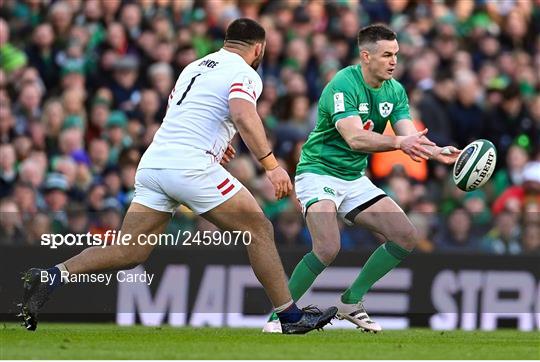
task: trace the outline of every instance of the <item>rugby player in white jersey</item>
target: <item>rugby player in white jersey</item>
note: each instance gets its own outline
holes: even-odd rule
[[[138,240],[139,235],[159,234],[164,232],[174,210],[182,203],[223,230],[232,230],[252,233],[252,242],[247,248],[249,259],[255,274],[265,289],[280,319],[284,334],[303,333],[325,326],[335,315],[338,310],[334,307],[321,311],[316,308],[299,309],[293,301],[287,287],[287,280],[274,243],[272,226],[249,191],[220,164],[235,156],[230,142],[237,131],[250,150],[261,163],[279,198],[289,195],[293,187],[287,172],[279,166],[268,143],[262,123],[256,111],[256,101],[262,91],[262,81],[255,70],[261,62],[265,47],[265,30],[256,22],[249,19],[236,19],[227,29],[223,48],[188,65],[181,73],[170,95],[167,113],[151,144],[140,161],[135,179],[135,196],[126,214],[121,230],[122,234],[130,234],[133,240]],[[106,247],[90,247],[70,259],[47,270],[49,283],[40,281],[44,269],[32,268],[24,274],[24,292],[20,315],[27,330],[35,330],[37,326],[37,313],[53,291],[67,280],[60,276],[132,268],[146,260],[155,246],[134,242],[133,245],[110,245]]]

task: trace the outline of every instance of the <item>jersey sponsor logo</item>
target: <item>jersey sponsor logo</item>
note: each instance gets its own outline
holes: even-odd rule
[[[334,113],[343,112],[345,111],[344,98],[344,96],[342,92],[339,92],[334,94]]]
[[[367,103],[360,103],[358,107],[359,113],[361,114],[365,114],[369,113],[369,104]]]
[[[335,194],[335,190],[329,187],[324,187],[323,190],[324,192],[333,196],[337,196]]]
[[[382,117],[388,117],[391,113],[393,109],[393,104],[388,102],[384,102],[379,104],[379,110]]]

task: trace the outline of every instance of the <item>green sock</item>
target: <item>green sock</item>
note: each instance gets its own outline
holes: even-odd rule
[[[292,297],[295,302],[303,296],[313,283],[317,277],[326,267],[312,251],[304,256],[300,262],[298,263],[293,272],[289,281],[288,286]],[[274,312],[270,317],[269,321],[276,320],[277,316]]]
[[[372,286],[376,282],[399,264],[404,259],[411,253],[392,241],[389,241],[382,245],[374,251],[351,286],[342,294],[341,299],[342,303],[349,304],[353,304],[358,303]]]

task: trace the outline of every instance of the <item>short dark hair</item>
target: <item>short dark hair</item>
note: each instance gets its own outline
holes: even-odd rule
[[[442,69],[436,73],[434,79],[436,83],[439,83],[454,79],[452,72],[449,70]]]
[[[521,92],[520,89],[519,85],[515,82],[511,82],[503,91],[502,93],[505,100],[514,99],[520,97]]]
[[[382,24],[375,24],[373,25],[367,26],[359,30],[357,39],[359,48],[369,43],[375,43],[380,40],[393,40],[397,39],[396,33],[386,26]]]
[[[225,41],[252,43],[264,42],[266,34],[264,28],[255,21],[251,19],[245,18],[240,18],[233,21],[227,28],[225,36]]]

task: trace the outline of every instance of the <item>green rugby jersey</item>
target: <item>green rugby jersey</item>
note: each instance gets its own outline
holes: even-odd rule
[[[307,172],[332,176],[346,180],[354,180],[363,176],[368,163],[368,153],[353,151],[342,137],[335,126],[336,122],[341,119],[353,115],[361,116],[364,128],[382,134],[389,119],[392,124],[402,119],[411,119],[409,111],[408,98],[403,87],[398,81],[391,79],[383,82],[380,88],[375,89],[371,87],[364,81],[360,65],[353,65],[340,70],[324,89],[318,102],[318,119],[316,128],[312,131],[302,149],[300,160],[295,173],[300,174]]]

